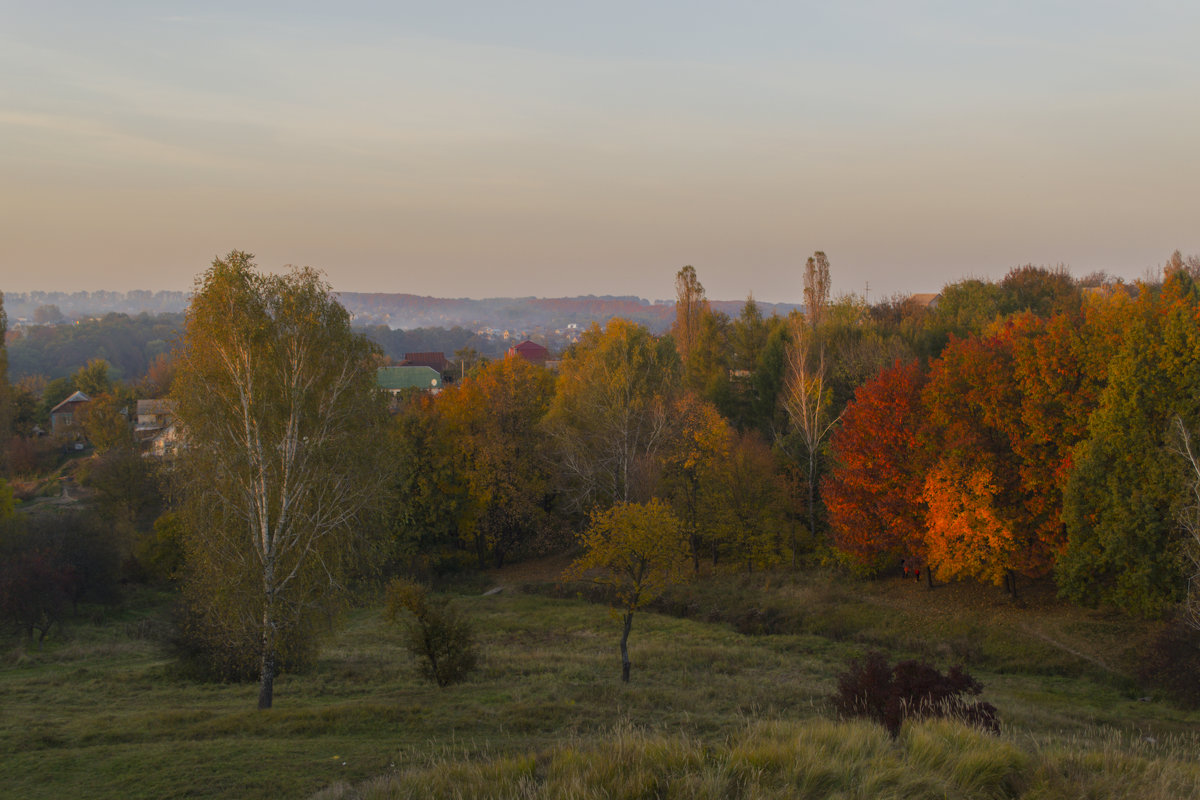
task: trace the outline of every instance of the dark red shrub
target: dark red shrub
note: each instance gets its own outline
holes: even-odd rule
[[[67,612],[77,581],[72,567],[61,563],[45,552],[29,550],[10,555],[0,572],[0,619],[22,633],[29,641],[33,641],[36,630],[39,641],[43,641],[53,625],[59,624]]]
[[[851,661],[847,671],[838,677],[838,692],[833,699],[835,708],[842,717],[867,717],[884,726],[894,738],[905,720],[938,717],[955,718],[994,733],[1000,730],[995,707],[983,701],[967,701],[962,695],[978,696],[983,686],[959,666],[952,667],[947,674],[943,674],[930,664],[914,660],[902,661],[892,666],[881,652],[871,652],[864,659]]]

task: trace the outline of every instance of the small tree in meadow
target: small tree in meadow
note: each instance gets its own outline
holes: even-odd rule
[[[469,623],[451,606],[430,604],[428,588],[410,580],[397,578],[388,583],[386,599],[386,614],[389,619],[400,624],[405,634],[405,645],[411,654],[419,660],[422,674],[442,687],[462,681],[476,667],[477,655],[473,631]]]
[[[631,664],[628,653],[628,640],[634,613],[658,597],[670,586],[688,579],[690,547],[681,525],[668,506],[657,498],[645,503],[619,503],[608,509],[593,513],[588,528],[578,537],[586,552],[566,570],[563,577],[569,580],[584,578],[611,590],[612,613],[623,625],[620,643],[623,682],[629,682]]]

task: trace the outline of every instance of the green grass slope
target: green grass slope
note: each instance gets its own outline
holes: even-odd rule
[[[11,647],[0,662],[0,795],[25,798],[304,797],[732,797],[1200,797],[1198,715],[1137,698],[1117,666],[1098,666],[1096,659],[1121,660],[1101,645],[1080,649],[1090,636],[1130,642],[1125,622],[1045,607],[972,606],[964,599],[887,582],[857,583],[815,575],[711,579],[672,599],[689,617],[639,613],[632,634],[633,683],[621,685],[616,626],[602,605],[512,591],[455,598],[480,632],[482,667],[467,683],[443,690],[423,683],[377,607],[352,611],[310,672],[279,679],[274,710],[257,712],[256,686],[197,684],[176,677],[154,634],[164,609],[152,602],[93,623],[77,624],[42,650]],[[831,721],[827,700],[847,659],[882,644],[897,653],[926,652],[945,668],[963,650],[1001,716],[1003,733],[993,738],[947,722],[909,726],[895,744],[869,724]],[[775,635],[738,633],[753,608],[775,610]],[[508,587],[528,577],[501,575]],[[1144,790],[1122,794],[1126,783]]]

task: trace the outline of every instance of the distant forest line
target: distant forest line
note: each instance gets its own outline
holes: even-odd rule
[[[593,322],[602,323],[619,316],[644,325],[656,334],[666,332],[674,318],[674,300],[652,302],[635,296],[585,296],[554,298],[441,298],[399,293],[337,292],[337,296],[359,327],[383,326],[404,331],[419,328],[522,330],[563,328],[571,323],[583,327]],[[190,292],[137,290],[128,292],[101,291],[53,292],[5,292],[5,306],[11,328],[16,323],[62,323],[101,317],[108,314],[147,315],[182,314],[189,302]],[[796,304],[756,302],[763,313],[784,316],[803,307]],[[745,300],[710,301],[713,309],[733,316],[740,310]]]
[[[182,336],[185,315],[178,313],[128,315],[123,313],[111,312],[98,319],[89,319],[76,324],[40,325],[26,327],[8,343],[9,377],[14,383],[37,375],[52,380],[72,376],[94,359],[103,359],[111,366],[110,379],[133,384],[147,374],[156,358],[171,351]],[[469,347],[484,357],[495,357],[501,354],[507,343],[490,341],[465,328],[421,328],[405,331],[392,329],[379,325],[358,329],[378,345],[389,359],[400,361],[409,352],[441,352],[451,355],[458,350]]]
[[[9,320],[9,378],[14,381],[38,375],[51,379],[69,377],[94,359],[104,359],[111,365],[114,379],[133,382],[145,375],[156,358],[172,349],[183,331],[187,292],[126,291],[4,293],[4,304]],[[489,359],[501,355],[511,342],[478,334],[484,328],[516,333],[544,329],[548,335],[573,323],[580,329],[619,316],[636,321],[661,334],[674,318],[674,302],[653,304],[633,297],[446,299],[400,294],[341,293],[338,298],[355,317],[355,326],[379,346],[387,358],[398,361],[411,352],[442,352],[448,356],[468,348]],[[758,303],[764,313],[785,315],[799,305]],[[743,301],[713,301],[712,308],[735,316]],[[545,341],[548,336],[532,334]]]

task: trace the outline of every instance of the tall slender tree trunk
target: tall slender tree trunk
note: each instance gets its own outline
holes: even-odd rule
[[[264,588],[265,600],[263,609],[261,643],[262,649],[260,661],[260,688],[258,702],[258,710],[271,709],[273,701],[273,684],[277,668],[275,631],[273,577],[273,565],[269,560],[264,567]]]
[[[272,708],[273,699],[273,684],[277,667],[276,663],[274,635],[269,610],[264,610],[262,648],[260,671],[260,688],[258,700],[258,709],[263,710]]]
[[[623,631],[620,643],[620,649],[622,661],[622,681],[627,684],[630,679],[631,663],[629,659],[627,644],[633,617],[633,611],[625,613]]]

